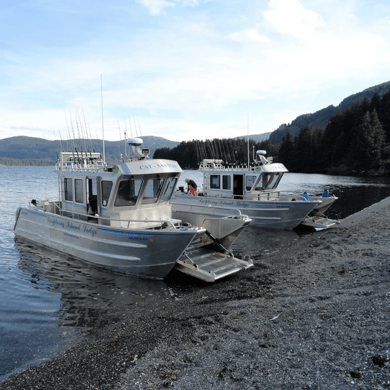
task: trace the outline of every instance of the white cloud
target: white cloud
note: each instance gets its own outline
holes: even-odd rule
[[[361,25],[360,18],[351,20],[351,7],[336,8],[336,0],[317,1],[313,0],[270,0],[267,11],[254,9],[254,2],[246,5],[250,10],[227,0],[223,9],[218,1],[203,7],[206,1],[166,0],[142,2],[157,15],[173,7],[182,7],[180,18],[167,14],[156,23],[145,11],[133,16],[139,23],[129,23],[125,16],[123,24],[108,23],[89,40],[82,39],[72,46],[60,46],[54,51],[40,51],[38,46],[28,51],[12,51],[8,46],[0,47],[0,56],[7,59],[0,65],[1,137],[19,134],[52,137],[53,131],[65,131],[66,125],[63,109],[69,110],[84,109],[87,122],[94,137],[101,132],[100,78],[103,74],[104,115],[107,139],[119,139],[118,122],[134,116],[133,108],[137,111],[144,135],[157,135],[177,140],[245,135],[247,114],[251,117],[250,134],[275,130],[282,122],[289,122],[302,113],[313,112],[330,104],[338,104],[340,100],[332,92],[338,84],[349,84],[350,93],[358,92],[367,79],[366,87],[386,81],[390,64],[389,42],[386,38],[390,28],[370,20]],[[327,98],[314,107],[312,103],[319,94]],[[200,5],[196,12],[187,7]]]
[[[251,29],[247,29],[237,32],[230,34],[228,37],[230,40],[240,42],[250,42],[250,41],[263,43],[265,42],[269,42],[270,40],[269,38],[263,35],[260,35],[255,28]]]
[[[140,4],[141,4],[147,8],[152,15],[157,15],[161,13],[167,8],[173,8],[177,5],[182,5],[183,7],[188,6],[198,6],[199,4],[198,0],[173,0],[173,2],[169,2],[165,0],[139,0]]]
[[[152,15],[156,15],[161,13],[164,9],[169,7],[172,8],[177,4],[163,0],[139,0],[140,4],[141,4],[147,8]]]
[[[33,137],[40,137],[48,139],[59,139],[59,131],[65,131],[65,114],[63,110],[55,110],[57,109],[49,110],[23,111],[7,110],[1,109],[0,114],[2,119],[0,127],[0,133],[2,136],[8,134],[23,135]]]
[[[311,34],[316,28],[325,26],[325,24],[321,16],[315,12],[304,8],[298,0],[270,0],[269,4],[270,10],[263,13],[265,19],[280,33],[294,36],[298,38],[305,38]]]

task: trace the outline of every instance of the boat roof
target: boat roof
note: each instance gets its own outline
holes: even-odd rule
[[[60,156],[55,168],[58,173],[71,173],[108,173],[108,172],[120,175],[138,175],[151,174],[174,173],[182,173],[182,169],[176,161],[160,159],[131,159],[128,161],[123,161],[109,168],[106,163],[102,158],[100,153],[92,152],[61,152]]]
[[[142,160],[127,162],[114,166],[113,167],[113,172],[117,171],[117,173],[126,174],[126,175],[131,174],[137,175],[142,174],[150,174],[173,173],[181,173],[182,169],[176,161],[159,159],[146,159]]]
[[[205,159],[200,163],[199,170],[205,173],[207,172],[220,173],[260,173],[264,172],[271,173],[284,173],[289,171],[283,164],[279,163],[273,163],[269,162],[265,163],[260,162],[256,162],[252,165],[248,167],[246,166],[227,166],[223,165],[223,160],[217,159]]]

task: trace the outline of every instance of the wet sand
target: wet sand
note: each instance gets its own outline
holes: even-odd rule
[[[255,264],[253,268],[212,284],[206,284],[187,277],[179,282],[174,272],[167,281],[175,286],[182,284],[187,286],[179,296],[146,312],[136,309],[127,313],[119,313],[115,321],[94,331],[86,341],[51,360],[17,374],[0,384],[1,389],[220,389],[390,389],[390,197],[346,219],[336,228],[299,237],[292,233],[291,239],[281,242],[278,250],[259,253],[255,246],[267,237],[250,227],[241,235],[234,247],[235,254],[252,256]]]

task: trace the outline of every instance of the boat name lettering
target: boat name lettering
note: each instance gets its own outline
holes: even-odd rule
[[[93,227],[90,227],[84,226],[84,232],[87,233],[91,234],[93,238],[97,233],[97,230],[92,228]]]
[[[249,206],[249,203],[247,202],[239,202],[238,200],[237,205],[239,207],[243,207],[245,208]]]
[[[206,200],[201,199],[200,202],[201,203],[208,204],[217,205],[218,203],[218,201]]]
[[[164,163],[166,164],[157,164],[156,167],[159,168],[177,168],[177,165],[175,164],[170,164]]]
[[[54,226],[54,225],[58,225],[62,227],[63,228],[65,227],[65,223],[61,221],[59,221],[55,218],[52,218],[48,217],[48,222]]]
[[[71,222],[68,221],[66,226],[71,229],[80,231],[80,225],[76,225]]]
[[[233,206],[233,202],[221,201],[220,204],[226,206]]]
[[[147,239],[147,237],[143,236],[129,236],[128,238],[131,240],[133,240],[146,241]]]
[[[151,169],[160,168],[172,168],[177,169],[177,165],[175,164],[166,163],[163,163],[159,164],[148,164],[140,165],[139,168],[141,170]]]

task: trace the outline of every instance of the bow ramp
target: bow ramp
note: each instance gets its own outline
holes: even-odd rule
[[[186,250],[176,262],[175,268],[180,271],[202,280],[209,282],[213,282],[222,278],[253,266],[253,261],[251,260],[246,261],[236,258],[230,252],[221,253],[202,247],[200,248],[190,248]]]

